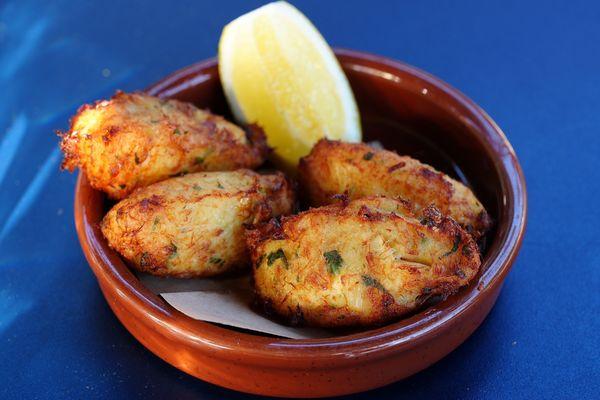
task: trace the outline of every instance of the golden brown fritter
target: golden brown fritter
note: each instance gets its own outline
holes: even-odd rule
[[[247,233],[247,241],[252,257],[256,295],[266,308],[292,323],[326,327],[378,325],[406,314],[435,299],[446,298],[473,279],[481,265],[476,243],[453,219],[443,216],[434,206],[424,209],[418,219],[413,213],[409,202],[383,197],[368,197],[362,199],[311,209],[305,212],[266,224]]]
[[[244,226],[266,221],[273,216],[290,213],[293,207],[294,197],[291,186],[282,174],[261,175],[248,169],[229,172],[202,172],[169,179],[137,190],[127,198],[114,206],[102,220],[101,229],[109,244],[138,270],[161,276],[190,277],[201,277],[212,276],[247,265],[249,260],[244,241]]]
[[[259,128],[252,126],[245,130],[208,111],[199,109],[190,103],[161,99],[140,93],[118,93],[110,99],[81,107],[71,122],[70,130],[62,135],[61,147],[64,153],[63,168],[73,171],[77,166],[85,172],[92,186],[107,193],[111,198],[122,199],[138,187],[142,187],[180,173],[202,171],[222,171],[256,167],[263,163],[269,151],[264,133]]]
[[[382,195],[402,198],[411,201],[417,210],[433,205],[445,215],[452,217],[477,238],[483,235],[491,226],[491,218],[471,190],[461,183],[427,165],[407,156],[401,156],[391,151],[379,150],[362,143],[346,143],[323,139],[314,146],[310,154],[300,160],[299,171],[299,179],[311,205],[316,206],[335,202],[334,195],[345,194],[350,200],[371,195]]]

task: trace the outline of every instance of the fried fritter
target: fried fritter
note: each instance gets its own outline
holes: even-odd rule
[[[136,189],[181,173],[203,171],[222,171],[256,167],[263,163],[269,151],[264,133],[257,127],[251,126],[244,130],[221,117],[200,109],[191,104],[174,100],[165,100],[140,93],[128,93],[118,92],[110,99],[81,107],[71,122],[70,130],[62,135],[61,149],[64,153],[63,168],[73,171],[77,166],[85,172],[92,186],[107,193],[112,199],[122,199]]]
[[[244,241],[244,225],[263,222],[274,216],[291,213],[294,202],[293,190],[282,173],[264,175],[248,170],[239,170],[231,172],[200,172],[165,180],[137,190],[127,198],[116,204],[106,215],[101,224],[101,229],[109,244],[138,270],[161,276],[188,277],[203,277],[212,276],[248,265],[249,260]]]
[[[314,146],[310,154],[299,161],[299,179],[311,205],[316,206],[335,202],[334,194],[345,194],[350,200],[371,195],[382,195],[401,198],[411,201],[417,210],[433,205],[445,215],[452,217],[477,239],[491,227],[491,220],[487,212],[471,190],[461,183],[427,165],[407,156],[401,156],[391,151],[379,150],[362,143],[347,143],[323,139]]]
[[[473,279],[480,267],[480,258],[474,239],[451,218],[445,217],[433,206],[423,209],[418,219],[413,212],[410,203],[395,199],[375,196],[311,209],[300,214],[272,221],[246,233],[252,259],[256,295],[267,311],[273,312],[291,323],[325,327],[378,325],[408,313],[436,299],[442,299],[452,294]]]

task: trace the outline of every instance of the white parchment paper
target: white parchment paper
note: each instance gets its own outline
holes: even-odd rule
[[[161,278],[146,274],[139,273],[138,277],[143,284],[156,294],[160,295],[169,304],[176,309],[192,318],[279,336],[287,338],[301,339],[330,337],[336,334],[326,330],[309,328],[298,328],[285,326],[260,315],[250,307],[253,294],[249,276],[232,278],[206,279],[185,279]]]

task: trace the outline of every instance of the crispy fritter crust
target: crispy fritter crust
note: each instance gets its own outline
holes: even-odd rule
[[[138,270],[161,276],[188,277],[203,277],[212,276],[248,265],[249,260],[244,241],[244,225],[268,221],[271,217],[291,213],[294,203],[294,196],[291,186],[282,173],[264,175],[248,170],[239,170],[232,172],[202,172],[169,179],[138,190],[114,206],[106,215],[101,223],[101,229],[109,244]]]
[[[450,218],[445,217],[434,207],[425,208],[417,219],[408,202],[382,197],[368,197],[362,199],[311,209],[300,214],[271,221],[257,229],[247,231],[247,241],[251,254],[256,295],[265,308],[293,324],[305,324],[324,327],[365,326],[382,324],[412,311],[432,301],[445,298],[469,283],[477,273],[481,263],[477,247],[472,237]]]
[[[58,133],[62,136],[61,147],[64,154],[62,168],[72,171],[77,167],[85,171],[92,187],[107,193],[112,199],[122,199],[138,187],[142,187],[180,173],[202,171],[222,171],[256,167],[263,163],[269,151],[264,133],[257,126],[250,126],[245,130],[208,111],[201,110],[191,104],[174,100],[165,100],[140,93],[128,93],[118,92],[109,100],[99,101],[92,105],[83,105],[72,120],[70,130],[65,133]]]
[[[379,150],[362,143],[346,143],[323,139],[314,146],[310,154],[300,160],[299,171],[299,179],[311,205],[316,206],[335,202],[334,194],[345,194],[350,200],[371,195],[382,195],[401,198],[411,201],[417,210],[433,205],[445,215],[450,216],[458,222],[477,239],[491,228],[491,218],[471,190],[461,183],[427,165],[407,156],[401,156],[391,151]]]

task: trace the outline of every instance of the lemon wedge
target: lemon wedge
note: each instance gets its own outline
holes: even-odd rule
[[[261,7],[238,18],[224,27],[219,44],[219,73],[226,97],[237,121],[241,123],[257,123],[265,130],[269,143],[274,149],[274,160],[289,169],[295,167],[299,158],[309,153],[314,143],[323,137],[353,142],[361,141],[361,125],[355,100],[349,84],[332,50],[311,22],[296,8],[285,2],[274,2]]]

